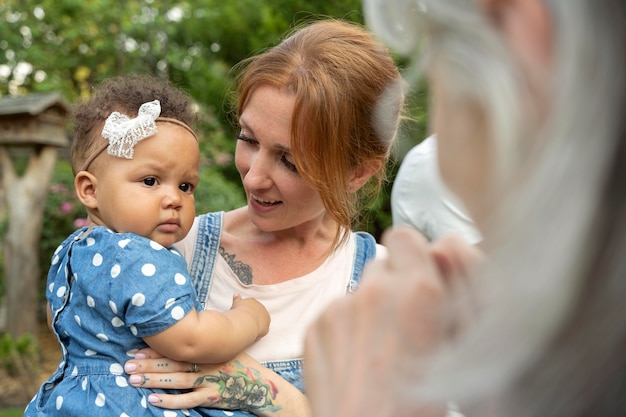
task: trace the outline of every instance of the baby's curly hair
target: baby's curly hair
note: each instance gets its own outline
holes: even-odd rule
[[[193,110],[193,102],[190,96],[173,85],[170,81],[144,74],[133,74],[113,77],[102,82],[95,90],[91,99],[76,106],[73,110],[71,117],[74,127],[73,141],[71,152],[71,163],[74,176],[78,172],[86,160],[102,143],[105,139],[101,136],[101,131],[107,118],[112,112],[117,111],[130,117],[136,117],[140,106],[144,103],[156,100],[160,100],[161,110],[160,116],[176,119],[188,125],[191,129],[195,130],[199,115]]]

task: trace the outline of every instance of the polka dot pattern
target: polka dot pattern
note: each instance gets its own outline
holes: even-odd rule
[[[121,266],[116,264],[111,269],[111,277],[113,278],[117,278],[121,272]]]
[[[178,307],[174,307],[171,311],[171,315],[175,320],[179,320],[183,318],[185,313],[184,309],[182,307],[176,306]]]
[[[104,259],[102,255],[103,254],[98,253],[96,254],[95,254],[92,260],[92,265],[97,267],[102,265]]]
[[[116,328],[124,326],[125,323],[118,317],[114,317],[111,321],[113,327],[117,327]]]
[[[177,285],[185,285],[187,281],[185,275],[178,273],[176,275],[175,273],[174,279]]]
[[[156,272],[156,267],[152,264],[147,263],[149,264],[144,264],[141,268],[141,273],[147,277],[150,277],[154,275]]]
[[[156,334],[179,321],[193,308],[198,308],[185,261],[179,253],[150,240],[129,234],[117,234],[103,227],[93,227],[86,238],[79,235],[86,229],[79,230],[56,249],[51,262],[55,269],[50,275],[46,294],[55,318],[54,330],[62,344],[63,358],[55,375],[45,384],[26,410],[24,416],[36,416],[34,406],[45,389],[53,390],[52,401],[45,402],[46,415],[88,415],[94,412],[120,417],[138,415],[169,416],[200,415],[193,410],[166,410],[150,406],[145,392],[129,385],[128,376],[124,371],[124,363],[146,346],[141,337]],[[61,382],[53,382],[56,378],[62,378]]]
[[[99,407],[104,407],[106,403],[106,397],[104,393],[100,392],[96,395],[95,405]]]
[[[134,306],[138,306],[140,307],[144,305],[145,303],[145,298],[144,294],[140,293],[137,293],[133,295],[131,301]]]

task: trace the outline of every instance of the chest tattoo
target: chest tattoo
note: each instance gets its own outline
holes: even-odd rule
[[[220,255],[224,258],[231,269],[239,279],[241,283],[248,285],[252,284],[252,271],[250,266],[242,262],[235,259],[236,255],[227,253],[224,248],[220,246],[219,251]]]

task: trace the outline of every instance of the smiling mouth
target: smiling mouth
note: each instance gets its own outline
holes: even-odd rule
[[[251,193],[251,198],[256,202],[262,205],[268,206],[272,206],[277,205],[281,203],[281,201],[272,201],[266,200],[259,198],[252,194]]]

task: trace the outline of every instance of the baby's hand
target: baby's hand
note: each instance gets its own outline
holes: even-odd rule
[[[257,322],[258,330],[258,334],[257,339],[258,339],[264,336],[268,333],[271,319],[269,314],[264,306],[257,300],[253,298],[242,298],[240,294],[234,294],[231,310],[237,309],[243,311],[247,311],[250,316]]]

